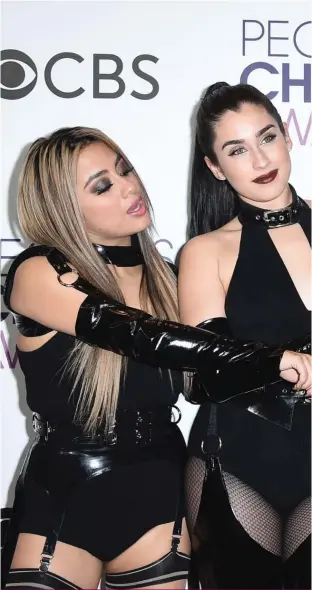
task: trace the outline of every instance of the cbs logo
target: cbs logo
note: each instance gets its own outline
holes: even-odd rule
[[[17,100],[25,97],[35,88],[38,78],[38,70],[34,61],[24,52],[14,49],[6,49],[0,52],[1,64],[1,97],[8,100]],[[124,68],[122,59],[114,54],[93,54],[92,68],[93,98],[118,98],[123,95],[126,90],[126,84],[121,74]],[[62,67],[66,66],[66,79],[68,79],[70,68],[74,62],[81,64],[85,59],[80,55],[73,52],[63,52],[50,57],[44,68],[44,82],[51,93],[60,98],[69,99],[78,97],[86,91],[82,86],[68,91],[58,87],[53,80],[53,68],[59,63]],[[159,92],[158,80],[146,71],[146,61],[155,64],[159,61],[156,56],[148,54],[142,54],[135,57],[132,62],[132,72],[140,79],[148,84],[146,94],[133,89],[130,93],[134,98],[141,100],[149,100],[154,98]],[[109,82],[111,89],[112,85],[118,89],[108,92],[100,89],[100,82],[105,80]],[[103,73],[102,68],[108,67],[109,73]]]

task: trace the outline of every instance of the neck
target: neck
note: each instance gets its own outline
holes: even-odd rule
[[[268,229],[272,229],[285,226],[292,225],[298,223],[306,208],[303,201],[297,196],[293,187],[289,187],[290,191],[290,198],[287,198],[286,205],[283,207],[278,206],[278,199],[273,200],[274,206],[270,208],[268,207],[269,203],[265,203],[266,207],[260,206],[254,202],[248,202],[244,199],[241,198],[238,219],[242,225],[250,224]]]
[[[288,183],[287,185],[279,196],[272,200],[266,201],[258,201],[250,199],[242,195],[239,195],[239,198],[244,202],[254,207],[265,210],[276,210],[281,209],[287,207],[292,203],[293,197],[291,189]]]
[[[116,238],[104,238],[103,236],[99,236],[91,233],[89,236],[90,240],[93,244],[97,244],[110,247],[127,246],[131,246],[131,236],[128,236]]]

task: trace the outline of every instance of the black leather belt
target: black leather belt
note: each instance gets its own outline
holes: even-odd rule
[[[106,433],[104,427],[99,427],[95,435],[89,435],[84,433],[83,426],[76,425],[72,422],[66,422],[56,423],[48,420],[38,413],[33,413],[33,428],[38,438],[57,443],[64,443],[68,442],[88,444],[103,444],[108,446],[121,445],[126,445],[145,446],[150,444],[160,436],[164,435],[173,424],[177,424],[181,418],[181,410],[176,406],[166,406],[158,406],[152,410],[148,409],[126,409],[117,411],[113,427]]]

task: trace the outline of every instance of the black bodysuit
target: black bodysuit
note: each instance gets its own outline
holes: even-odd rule
[[[173,423],[169,430],[164,422],[163,429],[159,428],[158,439],[154,442],[155,460],[150,459],[150,454],[144,447],[127,450],[129,441],[123,427],[125,443],[118,446],[123,455],[123,465],[92,480],[76,491],[68,506],[60,534],[59,540],[86,550],[104,562],[112,560],[134,543],[149,530],[159,524],[174,521],[181,482],[184,457],[184,441],[179,429]],[[68,373],[64,373],[64,365],[75,339],[63,333],[58,333],[45,344],[34,352],[18,352],[19,360],[26,380],[28,404],[31,410],[42,415],[50,422],[58,424],[58,432],[69,432],[78,397],[71,396],[72,384]],[[117,415],[119,411],[137,409],[166,411],[168,407],[175,404],[183,385],[181,377],[175,375],[172,389],[168,372],[137,363],[129,359],[125,382],[121,387]],[[20,531],[46,536],[49,514],[49,500],[45,493],[33,483],[28,488],[24,513],[20,526]],[[57,440],[56,433],[49,438]],[[129,429],[133,427],[129,417]]]
[[[311,412],[306,399],[296,403],[291,422],[287,428],[239,407],[230,401],[212,406],[216,412],[216,432],[221,438],[222,446],[218,454],[222,467],[224,484],[235,516],[247,535],[237,529],[232,539],[225,520],[218,553],[217,542],[210,530],[212,550],[207,546],[198,566],[207,569],[203,575],[205,587],[236,588],[265,588],[298,587],[288,582],[282,562],[287,564],[310,536],[310,488]],[[242,202],[240,218],[242,226],[239,254],[226,298],[225,309],[230,330],[236,338],[260,340],[270,344],[280,344],[310,333],[311,314],[304,305],[270,236],[264,223],[257,224],[255,219],[259,210]],[[194,422],[189,441],[188,490],[189,523],[193,530],[197,519],[204,473],[203,452],[212,404],[204,404],[199,410]],[[311,210],[305,203],[298,220],[307,238],[311,244]],[[272,384],[269,388],[272,398],[280,394]],[[255,541],[250,553],[247,541],[247,536]],[[285,383],[285,396],[289,391],[289,384]],[[202,511],[200,523],[207,517]],[[196,523],[199,538],[201,524]],[[240,534],[246,543],[240,546]],[[305,574],[309,569],[309,563],[305,562]]]
[[[105,586],[116,588],[123,585],[124,581],[131,587],[146,586],[146,578],[153,585],[163,578],[173,580],[186,577],[190,558],[178,550],[184,513],[183,478],[186,456],[185,442],[176,422],[177,415],[173,407],[183,389],[182,373],[143,364],[129,358],[121,377],[115,423],[108,433],[104,433],[104,425],[100,423],[95,436],[87,436],[75,418],[80,387],[73,388],[74,380],[70,373],[67,361],[76,341],[74,337],[58,331],[41,347],[31,352],[17,351],[26,384],[28,406],[34,413],[34,426],[38,436],[26,461],[17,485],[16,495],[8,538],[5,542],[5,557],[4,576],[12,558],[18,533],[30,533],[47,537],[39,571],[40,583],[49,588],[52,579],[53,588],[69,587],[64,579],[45,578],[57,540],[85,550],[104,563],[113,560],[151,529],[165,523],[174,522],[171,551],[154,564],[125,574],[107,574]],[[49,247],[34,246],[22,253],[13,263],[6,283],[5,298],[8,308],[16,268],[26,259],[33,256],[47,256],[58,273],[69,272],[64,257]],[[124,266],[142,265],[142,256],[137,257],[135,247],[106,247],[103,256],[111,255]],[[30,337],[47,333],[51,330],[28,318],[16,315],[19,331]],[[32,570],[27,571],[28,579],[20,579],[21,572],[14,570],[7,586],[38,583]],[[95,245],[100,255],[104,247]],[[44,554],[49,555],[46,568]],[[86,282],[82,288],[89,288]]]

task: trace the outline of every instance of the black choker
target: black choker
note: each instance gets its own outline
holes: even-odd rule
[[[131,237],[131,246],[108,246],[100,244],[92,244],[98,253],[103,259],[106,263],[121,267],[131,267],[141,265],[145,262],[142,254],[137,236],[136,235]]]
[[[292,203],[288,206],[282,209],[274,210],[267,210],[251,205],[240,199],[240,211],[238,215],[238,219],[243,225],[252,223],[253,224],[262,226],[268,229],[291,225],[297,223],[305,203],[297,195],[292,186],[290,186],[292,194]]]

